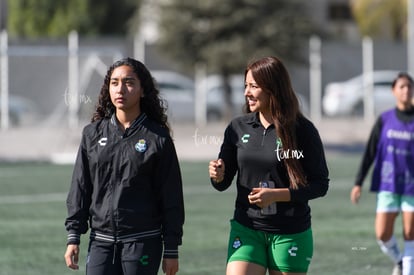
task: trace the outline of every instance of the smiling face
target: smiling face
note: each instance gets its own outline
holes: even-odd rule
[[[111,101],[118,112],[120,110],[127,113],[140,113],[140,99],[144,96],[144,92],[140,81],[134,71],[132,67],[126,65],[122,65],[114,69],[111,75],[109,87],[109,90]]]
[[[245,90],[244,94],[247,100],[247,103],[249,108],[251,112],[260,112],[266,115],[269,111],[269,95],[264,92],[258,85],[254,79],[251,70],[250,70],[246,73],[245,84]]]

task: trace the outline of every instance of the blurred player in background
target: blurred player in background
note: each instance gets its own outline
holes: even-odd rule
[[[392,85],[392,92],[396,99],[396,108],[385,112],[380,115],[372,129],[360,167],[356,177],[355,185],[351,191],[350,198],[353,203],[358,203],[361,195],[362,184],[373,162],[374,164],[372,180],[370,191],[377,192],[377,203],[375,227],[377,241],[382,251],[391,258],[395,265],[392,275],[402,274],[407,275],[414,275],[414,108],[412,101],[414,84],[411,76],[406,73],[399,73]],[[394,224],[398,213],[402,213],[404,245],[404,251],[401,252],[394,234]]]

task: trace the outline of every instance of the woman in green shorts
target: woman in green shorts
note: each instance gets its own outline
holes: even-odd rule
[[[355,185],[351,192],[351,202],[357,203],[361,195],[362,185],[371,165],[375,162],[370,190],[377,193],[377,203],[375,227],[377,241],[382,251],[391,258],[395,265],[393,275],[404,274],[402,275],[414,274],[414,107],[412,102],[414,83],[412,77],[406,73],[399,73],[392,84],[392,92],[396,99],[396,108],[386,111],[379,116],[372,130],[356,179]],[[402,215],[404,246],[404,251],[400,251],[397,241],[394,235],[394,225],[396,218],[401,211]]]
[[[249,64],[245,71],[245,92],[247,114],[232,120],[226,130],[218,159],[209,162],[209,173],[212,184],[218,191],[224,191],[229,187],[237,173],[237,195],[228,246],[227,275],[264,275],[268,270],[270,275],[281,275],[306,274],[313,255],[313,240],[311,226],[311,216],[308,201],[325,195],[328,189],[328,172],[322,143],[318,132],[312,123],[302,115],[299,109],[299,103],[291,84],[289,75],[281,60],[275,57],[265,57]]]

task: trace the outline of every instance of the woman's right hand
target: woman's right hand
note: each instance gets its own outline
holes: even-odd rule
[[[216,182],[222,182],[224,179],[225,165],[223,160],[221,159],[217,159],[219,160],[214,160],[210,161],[209,166],[209,175],[212,180]]]
[[[65,254],[64,256],[66,263],[67,267],[71,268],[69,269],[78,270],[79,268],[78,264],[79,254],[79,245],[72,244],[68,244],[70,245],[67,245],[67,249]]]
[[[361,186],[356,185],[352,188],[351,192],[350,197],[352,203],[356,204],[358,203],[361,196]]]

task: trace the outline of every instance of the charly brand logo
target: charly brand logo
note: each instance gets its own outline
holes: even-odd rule
[[[99,139],[98,144],[101,146],[105,146],[107,143],[107,137],[101,137],[103,138]]]
[[[298,247],[294,246],[292,246],[288,251],[289,255],[295,257],[293,256],[297,256],[296,252],[298,249]]]
[[[250,134],[244,134],[241,139],[242,142],[244,143],[248,143],[249,137],[250,139]]]
[[[297,158],[296,159],[304,158],[303,151],[301,150],[288,149],[284,150],[282,147],[282,143],[279,137],[276,141],[276,152],[278,161],[280,161],[283,159]]]
[[[149,261],[149,257],[148,255],[144,255],[139,259],[140,262],[143,266],[147,266],[149,264],[148,259]]]

